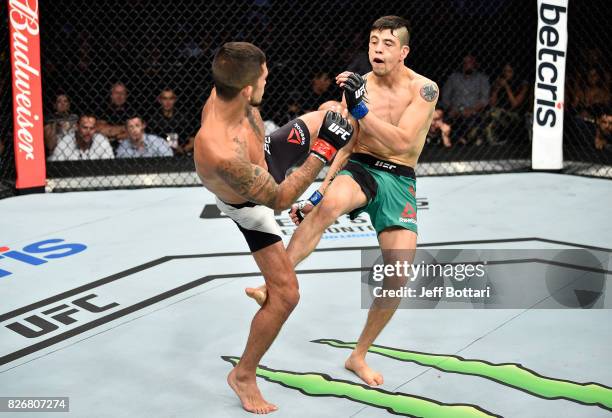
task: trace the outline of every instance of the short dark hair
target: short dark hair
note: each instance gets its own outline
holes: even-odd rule
[[[93,112],[89,111],[85,111],[80,114],[78,121],[78,124],[84,118],[92,118],[96,120],[96,122],[98,118],[97,117]]]
[[[217,95],[221,98],[227,100],[233,99],[245,87],[249,85],[254,85],[257,80],[261,75],[262,70],[261,67],[266,61],[266,57],[262,50],[250,43],[246,42],[229,42],[221,46],[215,55],[212,66],[212,73]]]
[[[375,30],[382,31],[388,29],[392,31],[390,32],[394,35],[394,30],[405,28],[407,33],[406,39],[402,39],[402,37],[399,37],[400,42],[400,46],[407,45],[409,44],[410,36],[410,27],[409,22],[405,19],[398,16],[390,15],[388,16],[384,16],[378,19],[372,24],[371,31]]]
[[[130,114],[125,120],[125,125],[127,126],[128,121],[134,119],[138,118],[141,122],[141,123],[146,124],[146,123],[142,115],[138,114]]]

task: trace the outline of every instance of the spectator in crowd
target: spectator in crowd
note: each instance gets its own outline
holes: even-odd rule
[[[56,146],[58,141],[65,136],[75,131],[75,128],[79,118],[76,114],[71,113],[71,99],[65,94],[57,94],[53,107],[54,111],[49,119],[47,119],[44,128],[44,142],[47,155],[51,155]]]
[[[490,106],[485,132],[487,140],[491,145],[501,144],[508,138],[525,134],[524,127],[523,111],[528,91],[528,82],[515,76],[515,71],[511,64],[507,63],[504,66],[501,73],[494,83],[491,89]]]
[[[451,133],[451,126],[444,121],[444,112],[440,107],[434,111],[434,113],[430,127],[430,128],[426,137],[426,143],[430,145],[442,145],[446,148],[450,148],[452,145],[450,137]]]
[[[98,111],[99,118],[97,128],[99,132],[108,137],[111,142],[116,142],[117,140],[127,138],[127,133],[125,123],[128,117],[132,114],[131,109],[127,102],[128,95],[128,91],[124,83],[120,82],[115,82],[111,88],[110,101]]]
[[[332,84],[332,80],[329,73],[324,71],[321,71],[316,73],[312,79],[310,88],[305,96],[303,103],[303,109],[308,112],[317,110],[321,104],[334,99],[334,94],[331,88]]]
[[[76,129],[68,133],[59,140],[53,152],[48,159],[50,161],[63,161],[105,159],[112,159],[114,156],[110,143],[106,137],[96,132],[96,116],[90,113],[85,113],[77,120]]]
[[[490,84],[487,76],[477,70],[478,64],[476,58],[470,54],[463,58],[462,71],[452,73],[444,85],[442,92],[442,104],[446,111],[458,141],[464,144],[475,139],[478,146],[482,141],[479,136],[485,109],[489,102]]]
[[[608,106],[600,109],[596,118],[596,125],[595,142],[594,144],[596,149],[601,151],[605,150],[612,151],[612,109]]]
[[[302,109],[300,93],[296,91],[294,91],[287,94],[285,99],[286,103],[284,108],[275,115],[273,119],[278,126],[282,126],[291,121],[297,118],[305,113]]]
[[[164,157],[173,156],[172,149],[166,140],[156,135],[145,133],[146,125],[141,116],[133,116],[127,118],[126,125],[126,129],[128,133],[128,138],[120,141],[119,145],[116,151],[117,158],[153,157]]]
[[[609,106],[612,100],[609,84],[605,80],[610,76],[605,74],[598,68],[591,67],[586,74],[586,80],[581,80],[581,77],[574,81],[573,94],[571,98],[571,105],[577,112],[579,116],[586,120],[594,120],[597,108],[603,106]]]
[[[160,106],[148,119],[148,131],[159,136],[166,139],[173,149],[176,154],[192,153],[194,144],[194,134],[197,130],[192,121],[196,118],[190,118],[176,108],[177,96],[172,88],[164,88],[156,98]]]

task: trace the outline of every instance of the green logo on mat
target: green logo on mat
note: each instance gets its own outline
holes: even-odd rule
[[[612,388],[598,383],[579,383],[567,380],[545,377],[519,364],[513,363],[494,364],[483,360],[468,359],[458,356],[417,352],[388,347],[373,345],[368,352],[385,356],[403,362],[411,362],[445,372],[477,376],[517,389],[537,397],[550,400],[563,399],[585,405],[597,406],[612,411]],[[272,369],[261,365],[257,370],[257,376],[310,396],[323,396],[343,398],[386,410],[398,415],[438,418],[500,417],[476,405],[462,404],[447,404],[431,399],[399,392],[392,392],[349,381],[335,379],[325,374],[311,372],[303,373]],[[312,342],[338,348],[353,349],[355,344],[332,339],[319,339]],[[240,358],[223,356],[224,360],[236,365]]]

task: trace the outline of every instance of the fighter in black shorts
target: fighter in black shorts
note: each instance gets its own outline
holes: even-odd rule
[[[228,383],[239,398],[245,410],[259,414],[272,412],[278,408],[263,398],[256,381],[256,369],[261,358],[268,349],[299,300],[297,277],[284,248],[274,217],[274,210],[288,209],[313,181],[325,163],[331,162],[338,150],[349,143],[352,129],[347,120],[335,112],[314,112],[303,117],[266,138],[263,129],[263,122],[257,108],[261,102],[268,72],[264,53],[252,44],[232,41],[219,48],[213,61],[212,71],[215,85],[202,110],[202,126],[196,135],[194,153],[196,171],[203,185],[217,197],[217,205],[236,223],[246,239],[267,286],[267,300],[253,318],[246,346],[239,362],[228,376]],[[285,178],[285,171],[307,154],[304,163]]]

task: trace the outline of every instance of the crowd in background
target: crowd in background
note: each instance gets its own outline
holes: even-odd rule
[[[450,150],[494,147],[502,158],[518,148],[530,149],[535,57],[536,10],[533,2],[524,1],[529,13],[509,0],[471,1],[390,2],[383,8],[371,2],[353,1],[333,0],[323,9],[315,3],[300,3],[299,7],[285,8],[273,0],[206,2],[182,1],[153,8],[144,0],[115,3],[111,11],[103,2],[72,8],[67,3],[41,2],[41,42],[46,150],[49,160],[189,155],[193,148],[193,138],[198,129],[202,105],[212,86],[210,67],[215,48],[230,40],[248,40],[261,47],[267,54],[270,74],[261,111],[268,132],[330,99],[339,100],[342,93],[332,80],[337,73],[348,70],[364,74],[370,69],[367,53],[369,26],[375,16],[392,13],[406,16],[412,23],[411,51],[405,64],[438,83],[441,95],[427,139],[429,149]],[[610,151],[610,68],[606,58],[594,8],[574,10],[570,22],[565,107],[566,141],[600,153]],[[601,45],[597,47],[572,46],[578,36]],[[101,144],[98,152],[86,151],[88,144]],[[586,21],[593,22],[592,28],[579,23]]]

